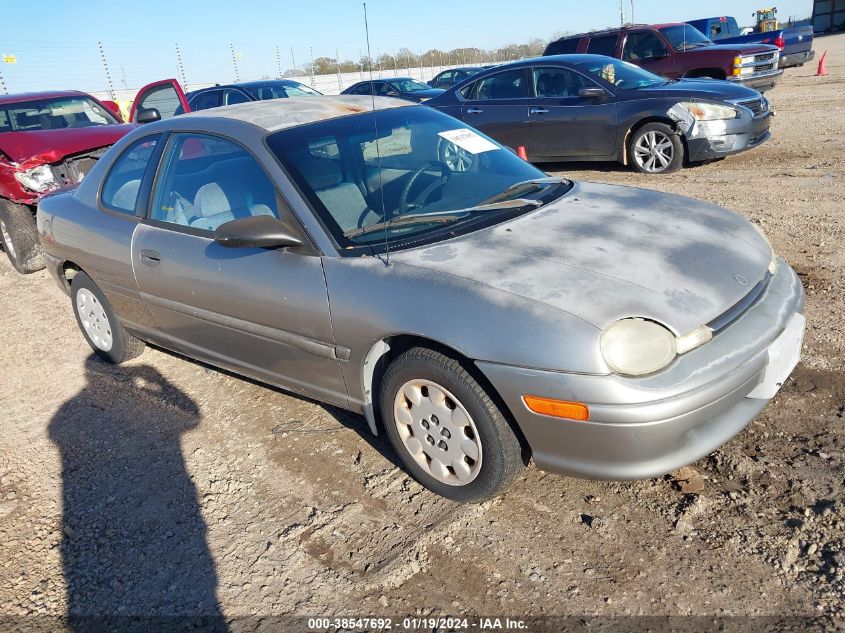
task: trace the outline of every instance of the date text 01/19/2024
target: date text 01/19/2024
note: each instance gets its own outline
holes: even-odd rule
[[[481,617],[476,620],[458,617],[443,617],[429,616],[427,617],[406,617],[401,620],[385,617],[343,617],[339,618],[317,617],[308,619],[308,628],[315,631],[354,630],[424,630],[428,631],[434,629],[459,630],[468,630],[472,629],[490,631],[526,630],[527,626],[525,620],[508,618],[490,617]]]

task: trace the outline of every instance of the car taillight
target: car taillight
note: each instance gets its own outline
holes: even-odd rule
[[[782,34],[774,40],[774,45],[776,45],[779,49],[783,50],[785,46],[785,40]]]

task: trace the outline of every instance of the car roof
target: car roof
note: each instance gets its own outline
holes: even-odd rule
[[[658,29],[671,26],[679,26],[685,23],[675,22],[677,23],[649,24],[626,24],[620,27],[599,30],[564,36],[554,41],[562,41],[581,38],[613,34],[630,30],[635,29],[647,28]]]
[[[0,105],[15,103],[34,100],[50,98],[73,97],[83,96],[90,97],[88,94],[80,91],[45,91],[41,92],[36,92],[0,95]]]
[[[391,108],[418,105],[414,103],[395,98],[347,95],[317,96],[300,99],[282,99],[257,101],[208,109],[179,115],[178,119],[203,118],[207,119],[221,118],[245,122],[272,132],[300,125],[356,114]]]

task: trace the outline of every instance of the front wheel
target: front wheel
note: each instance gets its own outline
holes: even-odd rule
[[[80,272],[73,277],[71,284],[71,298],[77,322],[86,340],[97,356],[111,363],[120,364],[138,356],[144,351],[145,344],[125,330],[118,320],[114,311],[107,298],[87,274]]]
[[[635,170],[641,173],[654,174],[666,174],[674,172],[681,168],[684,158],[684,147],[678,134],[667,124],[654,122],[644,125],[631,135],[629,146],[630,161]]]
[[[29,207],[6,200],[0,200],[0,234],[5,252],[12,265],[19,273],[26,274],[38,271],[45,267],[38,238],[34,214]]]
[[[476,380],[455,360],[428,348],[416,347],[404,353],[391,363],[382,382],[380,405],[385,429],[392,445],[408,471],[423,485],[437,494],[460,502],[479,502],[503,492],[517,477],[524,467],[520,442],[499,408]]]

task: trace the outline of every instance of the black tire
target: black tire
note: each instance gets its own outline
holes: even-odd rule
[[[682,167],[684,159],[684,146],[678,134],[666,123],[653,122],[642,126],[630,135],[628,150],[629,162],[635,171],[651,175],[661,175],[675,172]],[[650,136],[653,132],[656,146],[664,146],[664,140],[668,141],[670,145],[654,155],[653,168],[648,168],[651,156],[640,160],[638,151],[641,141],[646,148],[650,149]],[[661,163],[665,159],[665,166]]]
[[[383,424],[391,444],[409,473],[422,485],[439,495],[461,502],[480,502],[500,494],[512,484],[524,468],[523,453],[519,440],[505,417],[489,395],[458,361],[434,350],[422,347],[415,347],[405,352],[390,364],[381,382],[380,401]],[[465,484],[452,485],[439,480],[417,463],[400,436],[394,413],[394,402],[399,392],[408,382],[418,380],[429,381],[444,388],[457,399],[469,415],[478,434],[477,439],[481,444],[480,463],[475,478]],[[436,421],[431,415],[431,423]]]
[[[96,355],[105,360],[114,364],[120,364],[139,356],[145,348],[145,343],[127,332],[119,322],[112,307],[104,295],[94,282],[87,274],[80,272],[73,277],[71,284],[71,298],[73,311],[81,332]],[[83,318],[94,319],[102,332],[107,332],[110,337],[111,345],[106,347],[94,341],[83,324]],[[106,320],[98,319],[94,312],[90,312],[83,317],[80,313],[79,295],[84,290],[89,296],[93,294],[93,308],[101,307]]]
[[[45,265],[37,232],[35,216],[31,208],[25,205],[15,203],[0,198],[0,239],[3,243],[4,250],[13,266],[19,273],[28,274],[43,269]]]

